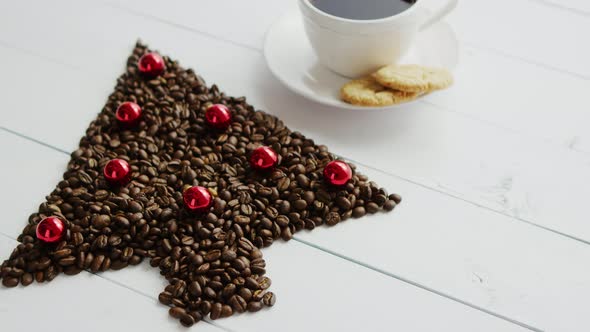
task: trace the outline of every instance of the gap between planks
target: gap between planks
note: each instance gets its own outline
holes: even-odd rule
[[[565,11],[576,14],[581,16],[590,18],[590,12],[582,9],[567,6],[560,3],[547,0],[528,0],[545,6],[554,8],[563,11]]]

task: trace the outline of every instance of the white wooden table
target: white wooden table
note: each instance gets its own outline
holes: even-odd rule
[[[193,331],[586,331],[590,329],[590,150],[590,3],[586,0],[461,0],[459,7],[447,20],[456,32],[461,45],[455,85],[450,89],[427,97],[419,102],[392,112],[356,112],[325,108],[292,94],[270,75],[261,53],[265,31],[281,14],[296,8],[295,0],[188,0],[184,1],[124,0],[0,0],[0,196],[2,216],[0,223],[0,257],[7,258],[28,216],[57,183],[80,136],[102,106],[124,67],[124,62],[137,38],[177,59],[232,95],[246,95],[251,103],[282,118],[289,125],[360,165],[359,169],[390,190],[402,194],[404,201],[393,214],[382,214],[298,234],[292,242],[275,244],[264,252],[278,302],[272,309],[196,325]],[[138,267],[95,275],[86,272],[74,277],[61,276],[49,284],[0,290],[0,322],[2,331],[145,331],[184,330],[155,299],[166,282],[145,263]],[[336,116],[349,131],[330,126]]]

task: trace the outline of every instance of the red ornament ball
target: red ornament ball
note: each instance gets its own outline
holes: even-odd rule
[[[57,242],[62,238],[65,233],[66,229],[65,224],[61,219],[55,216],[47,217],[40,221],[36,228],[36,237],[41,241],[47,243],[53,243]]]
[[[151,77],[155,77],[161,74],[165,71],[165,63],[163,58],[157,53],[152,52],[144,55],[139,59],[138,64],[138,68],[141,73],[147,76]]]
[[[133,125],[137,123],[142,113],[142,109],[138,104],[131,102],[124,102],[119,105],[116,111],[116,117],[118,121],[122,124],[127,125]]]
[[[108,162],[105,166],[103,172],[106,179],[110,184],[115,185],[123,185],[129,182],[131,175],[131,168],[128,162],[122,159],[113,159]]]
[[[267,146],[263,146],[258,148],[253,151],[250,157],[250,164],[252,168],[262,171],[267,170],[274,168],[277,164],[278,160],[278,156],[276,152],[271,148]]]
[[[207,109],[205,115],[205,119],[208,125],[214,128],[219,129],[224,129],[228,127],[231,123],[231,113],[227,106],[220,104],[214,104]]]
[[[325,181],[330,185],[339,186],[345,185],[348,181],[352,179],[352,171],[350,167],[347,163],[340,161],[336,160],[329,163],[325,166],[323,173]]]
[[[185,205],[188,210],[195,212],[204,212],[211,205],[212,199],[211,195],[207,189],[203,187],[199,186],[193,186],[183,191],[183,200]]]

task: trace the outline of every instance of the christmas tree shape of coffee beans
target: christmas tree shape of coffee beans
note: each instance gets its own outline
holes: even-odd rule
[[[170,307],[169,313],[187,327],[208,316],[215,319],[246,311],[255,312],[275,304],[275,295],[268,290],[272,282],[265,275],[265,264],[260,248],[269,246],[277,239],[290,240],[295,232],[326,224],[332,226],[351,217],[358,217],[381,210],[391,211],[402,199],[396,194],[391,195],[361,174],[353,172],[349,181],[339,186],[329,185],[323,174],[324,167],[335,159],[324,145],[318,145],[298,132],[291,131],[276,117],[254,109],[245,99],[226,96],[214,85],[208,88],[203,79],[192,71],[181,68],[176,61],[163,57],[164,72],[156,63],[143,64],[148,70],[137,65],[140,57],[151,52],[139,42],[128,60],[126,73],[120,77],[104,108],[90,125],[77,150],[73,152],[62,181],[33,214],[18,239],[20,243],[1,267],[0,277],[4,286],[9,287],[53,280],[60,272],[72,276],[86,269],[94,273],[140,264],[145,257],[170,283],[159,295],[160,302]],[[212,202],[204,211],[189,211],[183,201],[183,192],[190,186],[206,187]],[[128,181],[119,185],[108,181],[103,172],[105,165],[114,158],[126,161],[131,172]],[[258,170],[251,166],[249,156],[262,145],[276,152],[278,164],[269,170]],[[38,223],[51,216],[63,221],[63,235],[52,243],[42,241],[44,235],[36,234]],[[227,107],[231,113],[231,122],[227,128],[214,128],[207,123],[204,114],[213,104]],[[116,114],[118,107],[127,101],[141,106],[141,117],[137,120]],[[130,115],[137,114],[135,107],[126,105]]]

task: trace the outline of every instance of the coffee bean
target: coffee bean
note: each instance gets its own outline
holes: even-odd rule
[[[237,257],[237,255],[235,251],[230,250],[226,250],[224,251],[223,251],[221,256],[222,260],[229,262],[230,262],[234,261]]]
[[[236,291],[237,286],[235,284],[231,283],[224,287],[221,284],[219,288],[223,288],[222,294],[221,292],[222,297],[227,299],[231,297]]]
[[[63,248],[65,249],[58,250],[54,252],[54,257],[55,259],[59,259],[70,256],[72,253],[71,249]]]
[[[387,200],[383,206],[383,207],[386,211],[390,211],[394,209],[396,206],[396,205],[395,201],[391,200]]]
[[[142,262],[142,257],[141,257],[137,255],[133,255],[128,261],[130,265],[137,265]]]
[[[230,298],[229,303],[233,309],[234,310],[239,313],[241,313],[245,311],[247,306],[247,302],[240,296],[239,295],[235,295]]]
[[[163,292],[161,293],[160,293],[158,298],[161,303],[167,305],[171,304],[172,300],[172,294],[168,292]]]
[[[376,195],[374,200],[375,202],[378,206],[382,206],[387,200],[388,199],[386,195],[382,194],[377,194],[379,195]]]
[[[365,208],[361,206],[358,206],[352,210],[352,216],[355,218],[359,218],[365,215],[366,213]]]
[[[107,241],[108,245],[112,247],[116,247],[120,245],[122,242],[122,238],[118,235],[114,234],[110,236],[109,236]]]
[[[315,195],[313,191],[307,191],[302,195],[303,200],[305,200],[308,205],[310,205],[314,202],[315,198]]]
[[[192,311],[188,313],[193,319],[195,324],[196,323],[197,323],[203,319],[203,314],[200,312],[196,311]]]
[[[169,315],[173,317],[179,319],[181,316],[186,315],[186,310],[183,308],[177,307],[173,307],[169,309]]]
[[[335,225],[341,221],[341,219],[340,215],[336,212],[330,212],[326,217],[325,222],[326,220],[326,224],[330,226],[334,226]]]
[[[309,187],[310,181],[308,177],[306,175],[302,174],[299,174],[296,176],[296,180],[300,187],[301,186],[303,188],[307,188]]]
[[[246,216],[242,215],[238,215],[234,217],[234,220],[237,224],[242,225],[249,225],[250,221],[250,218]]]
[[[257,190],[258,194],[264,197],[270,196],[272,193],[272,189],[268,187],[262,187]]]
[[[34,280],[33,275],[30,273],[24,273],[21,278],[21,283],[23,286],[27,286],[31,284]]]
[[[142,212],[143,210],[143,208],[139,202],[135,201],[132,201],[128,203],[130,212],[135,213]]]
[[[201,287],[199,283],[195,281],[194,281],[189,284],[188,290],[191,295],[195,297],[200,297],[202,293],[202,291]]]
[[[222,306],[221,313],[220,317],[222,318],[231,317],[229,316],[233,315],[233,310],[231,306],[225,304]]]
[[[97,255],[93,260],[90,267],[91,271],[95,273],[99,271],[105,259],[105,256],[103,255]]]
[[[188,246],[192,245],[194,242],[194,238],[190,236],[183,236],[181,242],[183,245]]]
[[[110,225],[111,221],[111,220],[110,216],[106,215],[96,215],[92,222],[93,227],[98,228],[96,229],[101,229]]]
[[[208,298],[211,299],[216,299],[217,297],[217,292],[212,288],[208,286],[203,289],[203,295]]]
[[[17,277],[23,276],[24,272],[22,269],[16,267],[12,267],[8,272],[8,276]]]
[[[215,303],[211,306],[210,317],[213,320],[215,320],[221,317],[223,305],[220,303]]]
[[[342,209],[345,210],[350,210],[352,206],[352,203],[347,198],[343,196],[338,196],[335,201],[338,206]]]
[[[185,314],[184,314],[179,317],[179,318],[182,325],[186,327],[190,327],[195,324],[195,320],[194,319],[191,315]]]
[[[93,247],[100,249],[101,249],[105,248],[108,244],[108,237],[104,234],[97,237],[93,244]]]
[[[368,185],[364,185],[360,187],[360,198],[367,200],[371,198],[372,196],[372,190],[370,186]]]
[[[111,263],[111,259],[109,257],[105,257],[103,262],[101,266],[100,267],[100,271],[105,271],[109,269],[110,269]]]
[[[271,307],[275,304],[276,300],[276,297],[274,293],[272,292],[268,292],[266,293],[265,293],[262,299],[263,304],[269,307]]]
[[[77,259],[73,256],[70,256],[63,258],[58,261],[58,264],[62,266],[69,266],[75,264],[76,260]]]
[[[281,237],[284,241],[288,241],[293,237],[291,229],[288,227],[286,227],[281,230]]]
[[[14,277],[4,277],[2,280],[2,285],[6,287],[16,287],[19,283],[19,279]]]
[[[379,211],[379,206],[374,202],[370,202],[365,205],[366,212],[367,212],[371,214],[375,213]]]
[[[295,200],[292,204],[293,207],[297,210],[303,210],[307,208],[307,203],[305,200],[301,199],[297,200]]]
[[[109,198],[110,194],[109,191],[105,190],[97,190],[94,194],[95,199],[100,202],[101,202]]]
[[[209,251],[204,257],[205,261],[211,262],[216,260],[220,258],[221,256],[221,251],[219,250],[211,250],[213,251]]]
[[[87,269],[90,267],[94,259],[93,253],[89,252],[85,255],[84,263],[83,261],[82,268]]]
[[[396,194],[391,194],[390,196],[389,194],[389,199],[394,201],[396,204],[400,204],[402,200],[402,197],[400,195]]]
[[[42,257],[37,264],[37,269],[40,270],[46,270],[49,266],[51,264],[51,260],[47,257]]]
[[[254,290],[258,289],[259,285],[257,280],[251,277],[249,277],[245,279],[245,286],[250,289],[253,290]]]
[[[262,308],[263,307],[261,302],[259,301],[252,301],[254,302],[249,302],[247,305],[247,311],[250,312],[256,312],[261,310]]]
[[[266,293],[262,290],[260,289],[253,291],[252,300],[255,301],[261,301],[263,296]]]
[[[129,264],[128,262],[119,260],[115,260],[117,261],[112,262],[110,268],[114,270],[119,270],[124,268],[128,266]]]
[[[117,226],[124,228],[128,228],[130,225],[130,221],[126,217],[119,215],[113,218],[113,220]]]
[[[209,314],[211,310],[212,306],[211,302],[204,300],[206,301],[201,301],[199,308],[200,309],[202,314],[205,315]]]
[[[125,247],[127,248],[124,248],[121,254],[121,260],[126,261],[127,261],[132,257],[134,252],[133,248],[129,247]]]
[[[288,177],[284,177],[279,180],[277,184],[277,189],[281,192],[288,190],[291,182],[290,183],[290,179]]]
[[[74,246],[78,246],[82,244],[84,241],[84,237],[80,232],[76,232],[72,234],[72,243]]]

